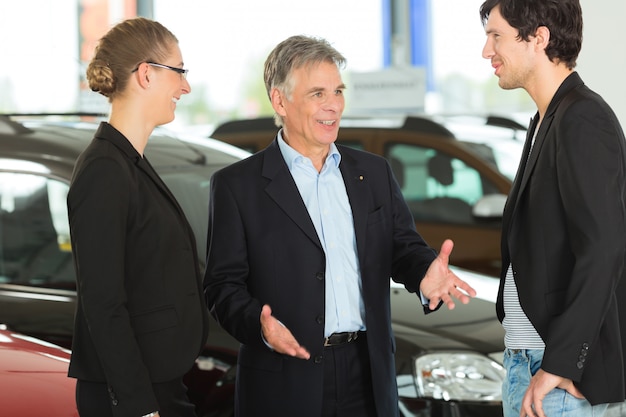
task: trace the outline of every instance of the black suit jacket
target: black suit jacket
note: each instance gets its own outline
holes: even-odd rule
[[[78,301],[69,375],[82,380],[108,383],[110,388],[114,415],[136,417],[158,409],[151,383],[169,381],[182,376],[189,370],[204,344],[208,330],[208,316],[202,290],[195,238],[183,212],[173,196],[145,158],[141,157],[124,136],[107,123],[102,123],[92,142],[77,160],[68,197],[68,206],[72,245],[77,275]]]
[[[626,158],[624,134],[613,112],[601,98],[584,85],[575,71],[562,84],[553,98],[537,133],[532,151],[528,157],[530,140],[538,122],[536,115],[530,127],[524,155],[504,212],[502,243],[503,266],[497,312],[501,321],[504,317],[502,290],[507,266],[512,263],[521,306],[546,345],[542,368],[546,371],[573,380],[591,404],[622,401],[624,397],[624,317],[624,263],[626,252]]]
[[[212,180],[211,191],[207,271],[205,277],[205,289],[210,310],[219,323],[241,342],[237,380],[237,414],[243,416],[319,416],[321,412],[323,382],[325,289],[325,255],[313,224],[276,141],[268,148],[215,174]],[[404,284],[412,292],[418,291],[421,280],[436,254],[416,232],[413,220],[387,163],[382,157],[338,146],[342,158],[340,166],[352,210],[362,281],[362,294],[366,311],[367,342],[371,359],[376,407],[380,416],[396,416],[398,412],[394,359],[395,344],[390,322],[390,277]],[[274,316],[288,327],[297,339],[311,354],[310,360],[296,359],[275,353],[266,346],[261,338],[260,315],[263,304],[270,304]]]

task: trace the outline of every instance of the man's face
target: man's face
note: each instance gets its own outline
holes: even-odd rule
[[[518,38],[519,31],[511,26],[502,16],[500,12],[500,6],[496,6],[491,10],[485,28],[487,39],[482,54],[483,58],[490,59],[492,66],[495,70],[495,74],[499,79],[499,86],[504,89],[527,88],[529,83],[533,76],[535,53],[532,46],[532,42],[528,42]]]
[[[310,150],[326,148],[337,139],[341,116],[345,106],[345,102],[343,93],[345,86],[342,81],[338,67],[333,63],[324,62],[310,66],[306,66],[296,69],[291,73],[290,84],[291,88],[287,97],[283,94],[275,91],[274,94],[281,94],[278,101],[273,100],[274,108],[283,118],[284,135],[287,142],[295,149],[304,154]]]

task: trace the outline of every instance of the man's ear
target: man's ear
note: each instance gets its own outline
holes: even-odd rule
[[[546,49],[549,43],[550,39],[550,29],[545,26],[539,26],[536,31],[533,41],[534,41],[536,47],[542,50]]]
[[[282,92],[277,88],[271,88],[270,95],[271,105],[276,113],[281,116],[285,116],[286,112],[284,106],[284,102],[286,98]]]

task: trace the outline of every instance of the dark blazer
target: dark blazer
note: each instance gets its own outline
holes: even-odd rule
[[[158,410],[151,383],[169,381],[181,377],[191,368],[207,337],[208,315],[203,295],[195,238],[182,210],[171,193],[145,158],[141,157],[124,136],[107,123],[102,123],[91,143],[77,160],[68,196],[68,206],[72,245],[77,275],[78,301],[69,375],[82,380],[107,383],[110,387],[114,416],[136,416]]]
[[[210,311],[221,325],[241,342],[236,391],[237,416],[303,416],[320,417],[322,401],[324,349],[323,345],[325,301],[325,255],[308,212],[275,140],[268,148],[213,175],[211,190],[207,270],[205,277],[205,290]],[[380,416],[398,416],[397,393],[394,360],[395,343],[390,322],[390,277],[404,284],[410,292],[418,291],[420,282],[436,254],[416,232],[413,220],[387,162],[380,157],[337,145],[342,158],[340,166],[352,210],[362,279],[362,291],[366,312],[367,340],[371,361],[376,407]],[[260,315],[263,304],[270,304],[274,316],[288,327],[297,340],[311,352],[310,360],[295,359],[270,351],[261,338]],[[416,298],[416,311],[420,304]]]
[[[624,318],[625,282],[623,278],[626,249],[626,156],[624,135],[615,115],[603,99],[585,86],[575,71],[561,85],[551,102],[538,131],[532,151],[528,157],[530,139],[538,122],[537,115],[531,124],[522,161],[504,212],[502,243],[503,266],[497,312],[501,321],[504,316],[502,297],[503,284],[508,264],[512,264],[521,306],[547,346],[541,369],[572,380],[592,404],[624,401]]]

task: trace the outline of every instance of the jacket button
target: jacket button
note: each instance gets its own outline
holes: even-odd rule
[[[577,362],[577,368],[579,369],[583,369],[584,365],[585,364],[581,361]]]
[[[111,404],[114,406],[116,406],[118,405],[118,401],[116,397],[116,395],[112,387],[111,386],[107,386],[107,389],[111,400]]]
[[[323,316],[319,315],[321,316],[317,316],[316,318],[316,322],[319,324],[322,324],[324,320]]]
[[[316,278],[320,281],[324,280],[324,274],[325,276],[324,272],[320,272],[316,273]]]
[[[323,356],[321,355],[317,355],[319,356],[315,356],[314,361],[315,364],[319,364],[322,363],[323,359]]]

